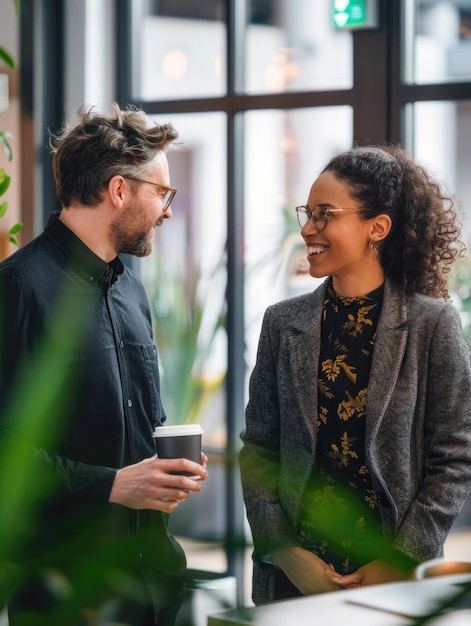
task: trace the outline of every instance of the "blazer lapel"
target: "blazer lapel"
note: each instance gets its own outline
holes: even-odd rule
[[[400,291],[394,288],[389,281],[386,281],[382,310],[378,323],[377,334],[368,387],[366,410],[367,427],[366,442],[367,449],[376,436],[380,424],[383,418],[395,387],[406,347],[408,334],[407,319],[407,307],[405,295]]]
[[[312,441],[314,441],[316,428],[318,396],[317,389],[319,356],[320,352],[320,328],[323,305],[326,291],[326,283],[323,284],[309,298],[302,301],[302,306],[293,312],[292,329],[288,334],[288,347],[290,376],[293,388],[293,407],[297,405],[301,412],[301,418]]]

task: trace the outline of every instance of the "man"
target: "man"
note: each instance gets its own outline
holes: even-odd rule
[[[21,405],[22,397],[32,392],[28,382],[46,376],[43,390],[50,395],[45,424],[38,441],[32,441],[22,462],[31,462],[31,482],[44,496],[19,531],[20,543],[13,557],[22,567],[9,606],[10,625],[115,623],[136,625],[173,624],[182,599],[186,562],[182,548],[167,534],[165,517],[201,487],[201,482],[175,473],[185,471],[205,480],[207,459],[203,453],[201,465],[185,459],[167,460],[156,458],[152,431],[167,419],[160,401],[157,353],[153,339],[148,303],[142,284],[118,256],[122,253],[144,256],[152,252],[154,229],[172,216],[171,202],[176,191],[170,184],[166,151],[178,135],[171,124],[151,124],[143,112],[130,108],[124,112],[115,104],[110,116],[81,108],[76,125],[68,124],[50,141],[55,182],[63,210],[50,218],[43,233],[0,264],[0,294],[2,311],[0,326],[0,452],[7,454],[20,432],[27,441],[27,433],[36,427],[33,415]],[[46,410],[39,400],[36,411]]]

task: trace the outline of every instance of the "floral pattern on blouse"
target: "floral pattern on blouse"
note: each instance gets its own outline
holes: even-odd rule
[[[371,483],[365,456],[366,409],[367,389],[376,335],[376,329],[382,302],[383,286],[362,297],[348,298],[337,296],[330,285],[324,303],[321,333],[321,345],[318,375],[318,434],[315,468],[304,494],[298,529],[298,538],[302,546],[316,554],[342,574],[350,573],[379,556],[380,548],[376,541],[380,534],[380,524],[376,493]]]

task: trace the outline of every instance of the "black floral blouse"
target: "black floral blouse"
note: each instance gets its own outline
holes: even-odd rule
[[[346,298],[337,296],[330,285],[324,303],[321,336],[321,346],[318,376],[318,438],[315,469],[304,495],[298,531],[300,544],[316,554],[342,574],[350,573],[379,556],[380,528],[376,494],[371,484],[365,457],[365,411],[368,383],[383,293],[383,286],[362,297]]]

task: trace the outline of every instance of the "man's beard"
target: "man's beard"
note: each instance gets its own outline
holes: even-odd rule
[[[143,257],[148,255],[152,252],[153,242],[149,234],[151,229],[136,231],[136,224],[142,216],[142,210],[136,204],[131,204],[126,210],[124,219],[114,221],[110,226],[110,239],[116,251],[119,253],[127,254],[139,257]]]

